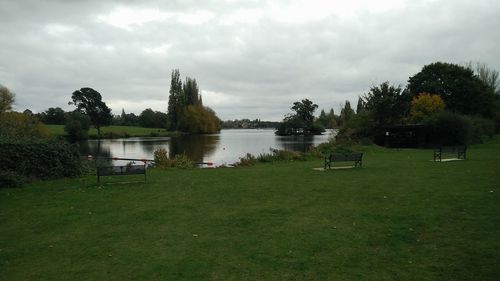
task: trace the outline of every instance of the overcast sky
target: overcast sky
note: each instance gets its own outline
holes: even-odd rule
[[[179,69],[182,75],[196,78],[202,91],[204,104],[213,108],[222,120],[245,118],[268,120],[281,120],[294,101],[308,98],[326,110],[333,107],[338,114],[339,105],[348,99],[355,104],[359,95],[366,93],[371,86],[387,81],[404,87],[408,79],[427,64],[438,61],[457,63],[479,60],[500,71],[500,1],[496,0],[402,0],[376,1],[368,0],[292,1],[236,0],[214,1],[154,1],[0,0],[0,82],[16,94],[15,108],[20,111],[28,108],[37,113],[51,107],[61,107],[67,111],[73,108],[67,104],[72,92],[83,87],[90,87],[100,92],[114,114],[120,114],[123,107],[126,112],[139,113],[146,108],[162,111],[167,109],[171,69]]]

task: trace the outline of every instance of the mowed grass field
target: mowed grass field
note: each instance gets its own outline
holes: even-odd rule
[[[252,167],[184,170],[149,170],[147,183],[139,176],[108,178],[107,184],[97,185],[94,177],[38,182],[24,188],[0,190],[0,280],[500,280],[500,137],[486,143],[470,147],[467,160],[434,164],[431,150],[395,149],[364,147],[364,168],[317,172],[313,168],[322,166],[322,160],[261,164]],[[123,180],[139,182],[119,183]]]
[[[160,135],[164,135],[168,134],[165,129],[159,128],[148,128],[133,126],[107,126],[101,128],[101,134],[106,134],[113,133],[122,135],[127,134],[130,136],[147,136],[151,135],[151,133]],[[64,125],[45,125],[48,129],[51,134],[58,136],[63,136],[67,134],[64,130]],[[97,136],[97,130],[92,126],[89,131],[89,136]]]

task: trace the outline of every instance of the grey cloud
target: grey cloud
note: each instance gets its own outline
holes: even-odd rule
[[[203,102],[213,107],[222,119],[255,118],[279,120],[288,112],[292,102],[307,97],[326,110],[333,106],[337,112],[339,104],[347,99],[353,103],[372,86],[387,80],[404,86],[408,78],[420,70],[423,65],[439,60],[459,63],[471,60],[478,60],[488,63],[491,68],[500,69],[500,54],[498,48],[500,33],[495,31],[500,25],[500,3],[496,1],[406,1],[402,7],[375,13],[361,11],[346,19],[335,15],[297,23],[290,23],[274,18],[267,9],[277,1],[143,1],[132,4],[126,1],[0,1],[0,58],[0,82],[17,93],[17,109],[29,108],[39,112],[53,106],[66,107],[72,91],[87,85],[101,92],[105,101],[113,106],[113,113],[119,113],[124,106],[127,112],[139,112],[148,107],[158,110],[166,110],[171,69],[179,68],[183,76],[196,77],[203,91],[222,93],[228,100],[222,103],[212,99],[218,95],[207,95]],[[149,9],[163,13],[194,13],[205,10],[215,16],[203,24],[184,24],[174,17],[166,17],[161,20],[130,25],[128,29],[120,28],[105,23],[99,18],[121,7],[133,10]],[[227,21],[245,9],[260,15],[255,21]]]

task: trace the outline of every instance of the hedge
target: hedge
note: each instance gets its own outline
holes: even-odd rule
[[[23,182],[23,179],[29,180],[44,179],[51,179],[65,177],[72,177],[80,175],[81,168],[78,150],[76,146],[63,141],[53,140],[38,140],[29,142],[25,141],[13,142],[0,141],[0,171],[4,171],[0,175],[2,185],[15,185],[12,179],[13,175],[19,175],[19,182]]]

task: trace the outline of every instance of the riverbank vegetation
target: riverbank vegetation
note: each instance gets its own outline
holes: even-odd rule
[[[500,97],[497,71],[488,69],[481,65],[475,70],[470,67],[447,63],[438,62],[423,66],[421,71],[409,78],[407,87],[390,85],[389,81],[372,87],[368,93],[360,97],[356,112],[347,109],[347,103],[343,110],[352,113],[345,116],[338,136],[338,140],[350,142],[374,142],[381,145],[404,147],[468,144],[482,141],[496,132],[500,132]]]
[[[238,168],[149,170],[147,182],[130,178],[109,178],[104,185],[97,185],[95,176],[33,183],[23,189],[0,189],[0,273],[4,280],[98,280],[109,279],[132,280],[423,280],[496,280],[500,274],[497,264],[500,257],[500,221],[497,215],[500,211],[499,166],[500,137],[482,144],[470,146],[466,161],[437,163],[432,161],[432,150],[390,149],[373,146],[357,147],[364,155],[363,168],[325,171],[312,170],[323,165],[322,159],[306,161],[273,162]]]
[[[116,138],[137,137],[158,137],[171,136],[180,133],[178,132],[170,132],[163,128],[148,128],[136,126],[107,126],[101,128],[101,138],[110,139]],[[49,132],[55,136],[63,137],[67,136],[64,125],[45,125]],[[95,128],[90,128],[88,132],[88,138],[95,139],[99,137]]]

